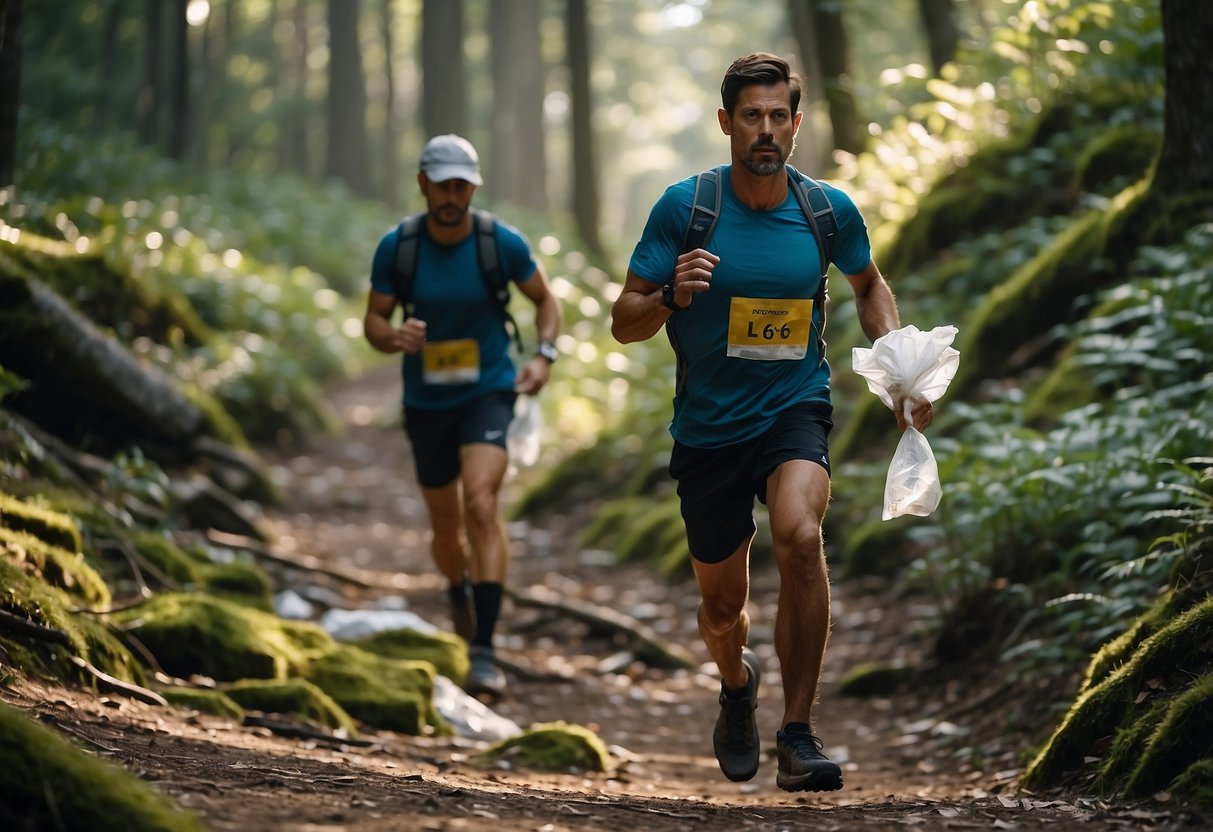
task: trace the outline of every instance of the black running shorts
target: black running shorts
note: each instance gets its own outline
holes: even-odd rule
[[[733,553],[756,529],[753,517],[753,501],[756,496],[765,506],[767,478],[782,462],[799,459],[815,461],[830,472],[828,436],[832,428],[832,405],[821,402],[805,402],[785,411],[765,434],[742,443],[718,448],[695,448],[675,442],[669,466],[670,475],[677,481],[682,513],[692,556],[702,563],[719,563]]]
[[[460,473],[460,448],[467,444],[486,443],[505,448],[508,428],[513,417],[516,394],[512,391],[500,391],[485,396],[458,410],[431,410],[405,407],[404,412],[404,428],[412,447],[418,481],[422,487],[437,488],[449,485]]]

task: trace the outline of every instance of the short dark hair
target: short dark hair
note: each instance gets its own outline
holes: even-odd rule
[[[721,97],[723,109],[731,116],[744,87],[760,84],[766,86],[774,85],[782,81],[788,83],[791,100],[791,109],[793,113],[797,112],[801,95],[801,77],[792,71],[787,61],[773,54],[765,52],[759,52],[735,59],[726,72],[721,87]]]

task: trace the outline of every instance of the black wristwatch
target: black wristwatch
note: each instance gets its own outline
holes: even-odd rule
[[[661,292],[663,304],[674,313],[684,310],[690,306],[678,306],[675,300],[675,288],[674,283],[672,280],[662,286]]]
[[[560,354],[556,346],[551,342],[544,341],[539,344],[536,350],[537,355],[545,359],[550,363],[555,363],[559,357]]]

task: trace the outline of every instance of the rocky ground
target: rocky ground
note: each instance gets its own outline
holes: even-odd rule
[[[766,756],[755,780],[740,785],[723,779],[710,750],[718,684],[710,664],[693,671],[655,669],[633,659],[617,637],[558,614],[507,603],[500,651],[509,664],[510,692],[495,710],[521,726],[562,719],[594,728],[613,752],[608,773],[539,773],[501,764],[485,768],[472,757],[483,741],[373,733],[367,745],[291,739],[217,718],[19,679],[2,696],[101,757],[121,763],[200,816],[212,830],[507,830],[894,829],[1203,829],[1202,819],[1168,802],[1166,794],[1141,805],[1108,804],[1063,794],[1031,795],[1016,789],[1026,745],[1048,728],[1047,717],[1023,726],[1018,698],[1028,693],[989,675],[858,700],[837,694],[839,678],[860,661],[917,661],[922,645],[913,636],[926,611],[878,582],[844,582],[834,587],[834,623],[816,721],[829,755],[843,765],[845,788],[835,793],[791,795],[776,789],[774,756]],[[374,576],[363,586],[310,570],[275,567],[284,585],[315,601],[344,608],[403,607],[445,625],[445,596],[428,563],[423,512],[405,440],[396,423],[398,384],[394,372],[381,372],[345,386],[334,395],[349,432],[291,454],[269,454],[289,503],[269,517],[274,552]],[[592,505],[580,517],[554,516],[512,525],[514,588],[540,588],[626,613],[706,662],[694,625],[695,589],[691,580],[665,581],[640,566],[617,566],[605,553],[581,549],[576,542]],[[771,634],[777,583],[766,571],[754,575],[752,644],[767,670],[757,713],[766,751],[772,752],[782,706]]]

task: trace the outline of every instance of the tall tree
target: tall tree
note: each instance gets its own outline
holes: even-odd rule
[[[934,75],[938,78],[944,65],[954,59],[959,37],[959,30],[956,19],[955,0],[918,0],[919,10],[926,37],[928,49]]]
[[[1207,0],[1161,0],[1164,39],[1165,93],[1164,139],[1154,176],[1154,186],[1166,193],[1213,191],[1213,65],[1208,56],[1208,45],[1213,42],[1213,18]]]
[[[788,0],[789,21],[801,60],[803,82],[801,105],[801,110],[810,121],[802,126],[797,137],[797,164],[810,174],[815,175],[829,166],[832,135],[821,136],[813,126],[816,121],[814,111],[822,109],[823,93],[820,63],[817,55],[815,28],[808,4],[796,0]]]
[[[113,105],[112,96],[112,89],[114,85],[118,55],[118,33],[124,5],[122,0],[108,0],[105,6],[104,21],[102,29],[101,56],[95,102],[93,110],[93,121],[92,128],[95,136],[99,136],[105,132],[113,122],[111,110]]]
[[[365,196],[373,196],[370,167],[368,130],[366,122],[367,96],[358,38],[361,0],[329,0],[328,9],[330,47],[329,70],[327,148],[325,172],[327,176],[344,181],[355,193]]]
[[[795,21],[797,15],[806,15],[811,22],[811,29],[812,45],[801,44],[801,54],[816,54],[833,133],[834,146],[852,153],[861,152],[866,145],[865,134],[859,122],[857,106],[852,92],[849,71],[850,58],[847,32],[842,15],[842,4],[836,0],[788,0],[790,11]]]
[[[22,21],[23,15],[22,0],[3,0],[0,4],[0,189],[13,184],[15,171],[15,151],[22,52]]]
[[[283,67],[283,93],[286,111],[280,131],[282,162],[287,169],[310,176],[314,171],[309,146],[309,122],[308,115],[311,110],[307,100],[307,84],[309,73],[308,56],[311,40],[310,20],[307,0],[293,0],[290,28],[293,36],[288,40],[287,55]]]
[[[462,0],[423,0],[420,45],[422,69],[422,122],[427,138],[448,132],[466,136],[468,123],[467,77],[463,47],[464,29]]]
[[[160,133],[159,126],[161,102],[162,43],[161,39],[162,21],[162,0],[145,0],[143,53],[144,63],[143,83],[137,102],[137,121],[140,140],[146,145],[154,145],[158,143]]]
[[[398,161],[400,128],[397,122],[396,95],[393,55],[394,51],[393,24],[393,0],[383,0],[381,29],[383,38],[384,54],[384,106],[382,179],[381,196],[389,204],[395,204],[399,191],[399,168]]]
[[[598,170],[595,162],[594,133],[592,122],[591,63],[587,0],[566,0],[566,35],[567,61],[570,73],[571,101],[572,187],[571,204],[580,237],[589,250],[600,256],[604,254],[599,227],[599,193]]]
[[[490,34],[493,95],[489,175],[487,186],[496,198],[539,211],[547,210],[546,146],[544,114],[545,78],[540,39],[540,0],[512,0],[491,4]]]
[[[171,25],[173,48],[169,109],[169,128],[167,154],[171,159],[185,160],[191,128],[190,62],[189,27],[187,13],[190,0],[177,0],[171,14]]]

